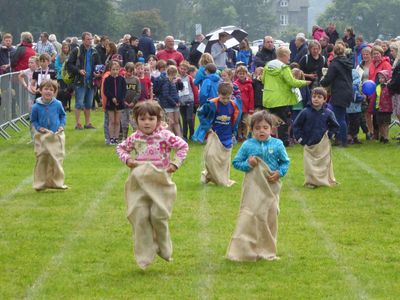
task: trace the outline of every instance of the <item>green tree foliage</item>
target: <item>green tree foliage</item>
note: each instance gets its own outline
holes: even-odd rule
[[[67,36],[79,36],[84,31],[89,31],[95,33],[101,33],[113,34],[116,29],[111,25],[113,11],[109,0],[87,0],[83,1],[77,0],[60,1],[52,0],[20,0],[16,1],[8,0],[0,0],[0,17],[3,26],[0,30],[11,32],[17,38],[21,31],[31,31],[36,38],[40,32],[44,31],[57,34],[61,39]]]
[[[162,39],[165,37],[167,25],[165,21],[161,18],[159,9],[150,9],[152,10],[147,10],[131,11],[126,14],[124,18],[125,22],[124,23],[125,32],[130,32],[133,34],[137,34],[141,32],[144,27],[151,27],[152,35],[155,39]]]
[[[326,24],[330,21],[335,22],[340,36],[346,26],[352,26],[356,34],[362,34],[367,40],[372,41],[378,37],[387,38],[394,37],[398,35],[400,31],[400,24],[398,21],[398,13],[400,10],[400,1],[396,0],[355,0],[351,1],[343,0],[334,0],[328,7],[322,16],[318,20],[319,24]]]

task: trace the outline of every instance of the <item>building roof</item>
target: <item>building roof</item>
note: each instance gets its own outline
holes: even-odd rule
[[[309,0],[289,0],[288,7],[288,11],[300,11],[302,7],[303,8],[308,8],[309,6]]]

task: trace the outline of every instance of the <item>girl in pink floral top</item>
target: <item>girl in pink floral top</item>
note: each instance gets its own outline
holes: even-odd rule
[[[181,165],[186,157],[188,150],[188,144],[181,138],[175,135],[170,131],[163,127],[161,123],[161,115],[162,109],[156,101],[149,100],[138,103],[134,109],[134,116],[139,129],[117,146],[117,153],[120,159],[130,168],[135,168],[138,164],[146,162],[151,162],[155,167],[163,169],[170,173],[175,172]],[[171,161],[170,153],[172,149],[175,149],[175,156]],[[135,155],[131,156],[133,150]]]

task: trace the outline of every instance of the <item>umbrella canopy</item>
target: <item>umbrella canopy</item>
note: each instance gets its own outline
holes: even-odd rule
[[[229,36],[228,40],[224,43],[227,49],[235,46],[239,44],[244,38],[248,36],[248,33],[242,29],[238,27],[234,26],[223,26],[207,34],[205,38],[202,42],[197,48],[197,50],[203,53],[206,52],[210,52],[211,46],[212,44],[217,42],[219,39],[219,34],[223,32],[228,34]]]

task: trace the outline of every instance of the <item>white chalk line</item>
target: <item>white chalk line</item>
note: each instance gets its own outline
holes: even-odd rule
[[[20,181],[20,182],[15,188],[10,191],[5,195],[0,197],[0,205],[4,204],[9,201],[13,199],[13,197],[26,187],[28,185],[32,184],[33,180],[33,175],[31,174]],[[76,144],[66,153],[66,156],[72,154],[76,151],[84,144],[89,140],[94,133],[92,131]]]
[[[342,151],[342,154],[349,160],[363,170],[371,175],[372,177],[394,193],[400,195],[400,189],[398,183],[397,185],[388,179],[383,175],[372,167],[362,161],[353,155],[346,151]]]
[[[307,220],[309,224],[313,227],[320,238],[323,242],[324,246],[327,251],[329,255],[336,263],[339,267],[343,276],[348,283],[352,291],[355,295],[357,299],[369,299],[368,295],[361,285],[357,277],[351,272],[349,265],[351,265],[345,257],[338,252],[337,246],[333,240],[314,216],[312,212],[308,207],[302,191],[295,186],[293,182],[289,179],[287,179],[286,182],[290,189],[293,195],[297,195],[292,198],[298,201],[302,209],[303,213]]]

